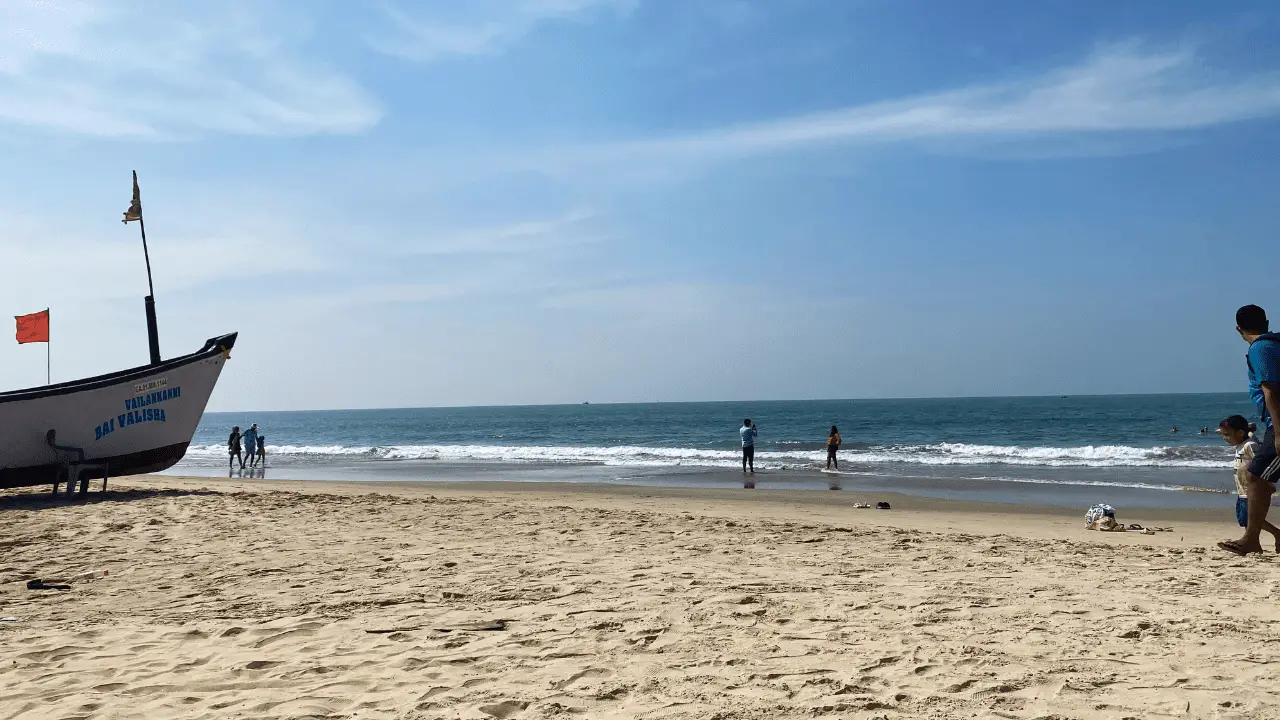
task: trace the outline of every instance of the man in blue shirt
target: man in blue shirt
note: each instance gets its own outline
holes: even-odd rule
[[[250,467],[255,466],[257,461],[257,445],[258,427],[255,422],[243,435],[243,440],[245,444],[245,448],[246,458]]]
[[[1219,543],[1221,548],[1240,555],[1262,551],[1259,539],[1280,474],[1280,460],[1277,456],[1277,444],[1275,418],[1280,417],[1280,334],[1271,333],[1265,311],[1256,305],[1246,305],[1238,310],[1236,316],[1237,331],[1249,345],[1247,359],[1249,392],[1260,416],[1256,436],[1260,445],[1248,467],[1249,476],[1247,524],[1244,537],[1239,540]]]
[[[748,472],[748,464],[750,464],[750,472],[754,474],[754,443],[757,436],[757,429],[749,418],[744,420],[743,425],[740,429],[740,433],[743,453],[742,465],[744,474]]]

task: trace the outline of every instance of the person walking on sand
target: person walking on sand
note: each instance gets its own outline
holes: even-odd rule
[[[245,456],[248,461],[249,467],[255,467],[257,458],[257,449],[258,427],[255,422],[249,429],[244,432],[243,439],[245,447]]]
[[[827,460],[826,469],[832,469],[833,467],[838,470],[838,465],[837,452],[841,444],[841,438],[839,434],[837,426],[832,425],[827,440]]]
[[[1280,474],[1280,460],[1277,456],[1277,441],[1274,423],[1276,416],[1280,414],[1280,335],[1270,332],[1265,310],[1255,305],[1245,305],[1236,312],[1236,330],[1249,345],[1246,356],[1249,394],[1260,416],[1257,437],[1259,445],[1247,467],[1247,515],[1245,532],[1243,538],[1218,543],[1218,547],[1239,555],[1261,552],[1260,535],[1267,523],[1267,516]]]
[[[265,436],[262,435],[258,435],[257,440],[257,446],[256,453],[260,467],[265,468]]]
[[[233,426],[228,441],[228,448],[230,457],[229,462],[229,470],[233,470],[235,461],[239,461],[241,470],[244,468],[244,460],[241,451],[241,442],[242,438],[239,426]]]
[[[1240,527],[1247,528],[1248,510],[1247,490],[1249,482],[1248,465],[1254,458],[1260,444],[1250,433],[1254,429],[1242,415],[1233,415],[1220,422],[1219,431],[1224,441],[1233,446],[1236,451],[1234,469],[1237,498],[1235,508],[1236,519]],[[1275,547],[1280,553],[1280,529],[1267,521],[1262,528],[1275,538]]]
[[[743,421],[743,425],[740,429],[740,433],[742,448],[742,465],[744,474],[748,472],[748,466],[750,466],[750,473],[754,474],[754,460],[755,440],[757,436],[757,428],[748,417]]]

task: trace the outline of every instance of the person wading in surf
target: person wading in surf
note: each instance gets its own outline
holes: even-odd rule
[[[257,447],[258,427],[255,422],[250,428],[243,433],[243,440],[245,447],[245,460],[250,467],[255,467],[257,459]]]
[[[1277,456],[1277,441],[1274,423],[1276,416],[1280,414],[1280,335],[1269,332],[1269,324],[1264,310],[1256,305],[1245,305],[1236,312],[1236,330],[1250,346],[1246,356],[1249,392],[1260,416],[1256,435],[1259,445],[1248,465],[1247,504],[1247,522],[1244,536],[1238,540],[1220,542],[1219,547],[1239,555],[1261,552],[1260,535],[1265,526],[1272,496],[1276,489],[1276,482],[1280,477],[1280,460]]]
[[[743,425],[740,429],[740,434],[743,454],[742,461],[743,472],[748,473],[748,464],[750,467],[750,473],[754,474],[754,445],[757,434],[757,429],[749,418],[743,421]]]
[[[239,461],[241,470],[244,468],[244,460],[241,451],[241,435],[239,426],[233,426],[228,441],[228,448],[230,457],[229,462],[229,470],[234,470],[234,462]]]
[[[827,442],[827,469],[838,469],[838,465],[837,452],[841,444],[841,438],[839,434],[837,426],[832,424]]]

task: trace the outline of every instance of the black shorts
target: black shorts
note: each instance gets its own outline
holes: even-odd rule
[[[829,458],[835,457],[837,453],[838,446],[834,445],[827,445],[827,453]]]
[[[754,458],[754,445],[750,446],[745,446],[742,448],[744,460]]]
[[[1272,427],[1268,426],[1260,429],[1262,431],[1255,435],[1261,443],[1248,467],[1250,473],[1274,484],[1280,477],[1280,458],[1278,458],[1275,442],[1275,434]]]

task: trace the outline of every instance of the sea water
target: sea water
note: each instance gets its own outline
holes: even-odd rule
[[[278,412],[206,413],[185,459],[170,473],[225,473],[230,426],[257,423],[268,445],[268,478],[550,481],[740,486],[739,425],[748,416],[759,426],[756,457],[758,487],[825,488],[834,475],[845,489],[868,489],[990,501],[1077,504],[1087,499],[1140,501],[1144,506],[1193,507],[1223,504],[1221,494],[1230,490],[1232,451],[1215,432],[1219,421],[1230,414],[1252,415],[1253,409],[1244,393],[1183,395],[615,404]],[[825,441],[831,424],[838,425],[843,441],[838,475],[825,473]]]

